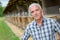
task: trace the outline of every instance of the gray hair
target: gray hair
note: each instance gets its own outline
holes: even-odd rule
[[[41,9],[42,9],[40,4],[36,3],[33,3],[29,6],[28,11],[30,14],[30,8],[33,6],[37,6]]]

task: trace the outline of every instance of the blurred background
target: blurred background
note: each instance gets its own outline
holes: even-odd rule
[[[52,19],[57,20],[58,23],[60,23],[60,0],[0,0],[0,28],[1,26],[0,35],[0,40],[19,40],[19,39],[22,35],[24,31],[24,29],[25,29],[27,24],[31,22],[33,20],[32,16],[28,13],[28,8],[31,3],[39,3],[41,6],[43,10],[44,17],[54,18]],[[57,32],[56,37],[57,39],[55,40],[60,40],[60,38]],[[31,40],[32,40],[32,38],[28,39]]]

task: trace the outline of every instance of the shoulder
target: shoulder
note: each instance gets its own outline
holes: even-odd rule
[[[31,28],[34,24],[34,19],[33,21],[28,24],[27,23],[26,29],[27,29]]]
[[[57,21],[52,18],[45,18],[45,21],[49,22],[53,22],[54,24],[55,21]]]

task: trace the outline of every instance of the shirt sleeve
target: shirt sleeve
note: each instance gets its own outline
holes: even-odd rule
[[[58,32],[59,36],[60,34],[60,25],[56,20],[54,24],[55,25],[54,28],[55,26],[55,31]]]
[[[29,26],[27,26],[22,37],[21,36],[21,40],[28,40],[28,39],[30,35],[29,30]]]

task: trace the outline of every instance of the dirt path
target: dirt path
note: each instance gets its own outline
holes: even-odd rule
[[[10,23],[7,21],[5,21],[13,32],[14,32],[17,37],[18,37],[22,36],[23,32],[24,31],[20,29],[16,26],[11,23]]]
[[[22,36],[24,31],[20,29],[16,26],[11,23],[10,23],[7,21],[5,21],[13,32],[14,32],[15,35],[20,38]],[[32,40],[31,36],[28,40]]]

